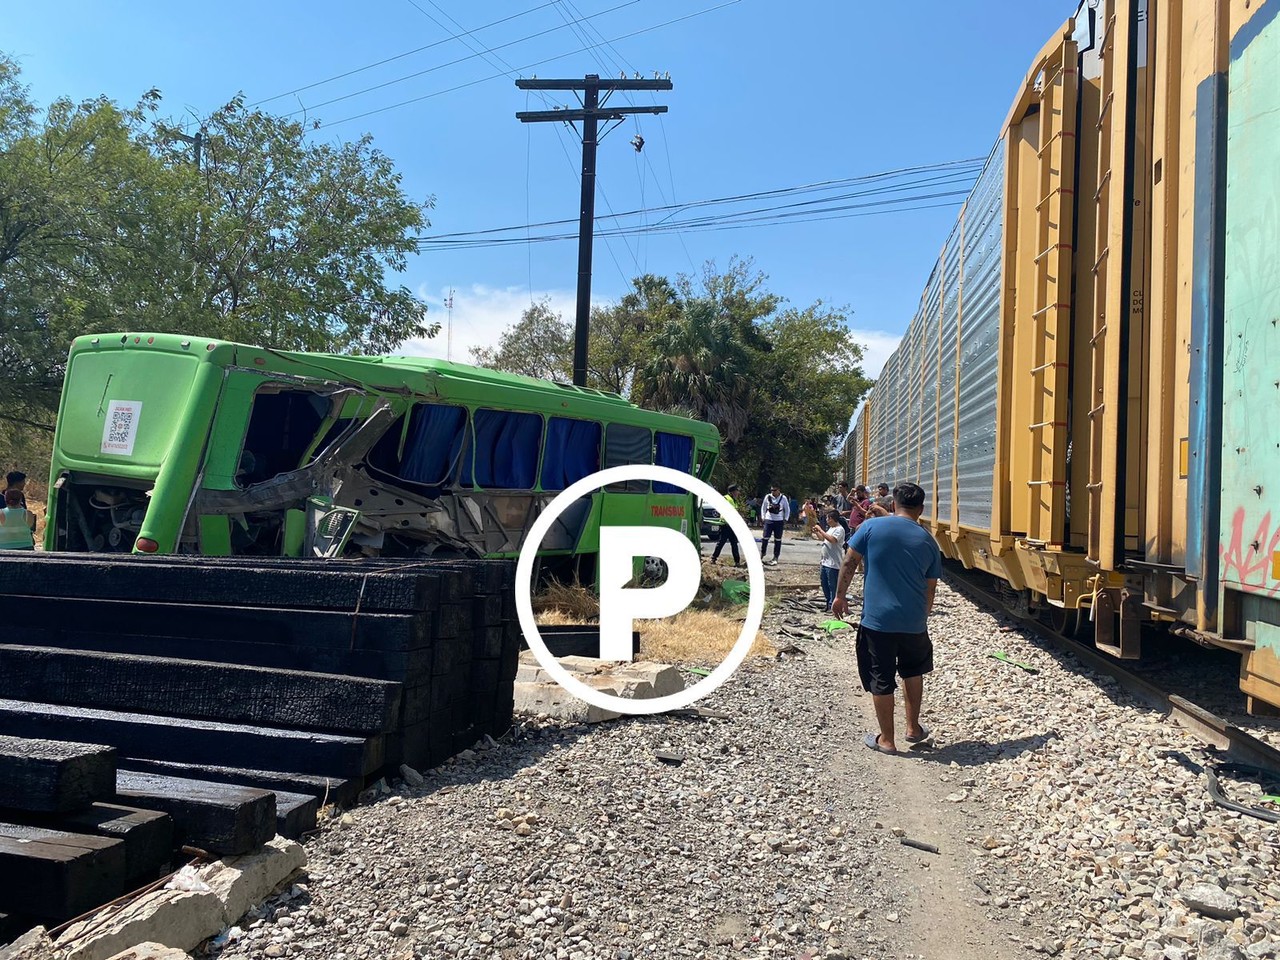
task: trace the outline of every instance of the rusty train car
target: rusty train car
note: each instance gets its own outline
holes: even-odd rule
[[[943,246],[904,336],[860,412],[841,451],[846,477],[867,483],[916,480],[930,493],[924,520],[949,558],[992,575],[1007,604],[1022,613],[1041,612],[1063,633],[1092,628],[1099,649],[1130,659],[1164,630],[1241,653],[1240,684],[1251,712],[1274,713],[1280,705],[1280,0],[1089,0],[1043,46],[1020,85],[988,160]]]

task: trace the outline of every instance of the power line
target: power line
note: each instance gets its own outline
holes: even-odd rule
[[[324,124],[326,128],[396,109],[483,83],[510,76],[508,71],[495,74],[382,107],[369,110]],[[741,2],[741,0],[725,0],[717,5],[678,17],[613,38],[609,42],[616,42],[645,34],[685,21],[708,14]],[[550,57],[515,68],[515,72],[522,72],[587,51],[588,47],[578,49]]]
[[[419,77],[490,54],[497,50],[508,48],[566,28],[563,23],[486,49],[480,52],[473,52],[468,55],[349,93],[285,114],[285,116],[294,116],[347,100]],[[625,0],[625,2],[591,15],[597,18],[635,4],[641,0]],[[433,17],[411,0],[408,1],[420,11],[443,28]],[[509,70],[505,70],[498,76],[504,76],[517,70],[508,66]],[[448,39],[462,39],[452,35]]]
[[[581,171],[575,163],[566,143],[561,124],[554,127],[558,143],[572,173],[575,182],[581,185]],[[629,282],[619,260],[609,239],[605,237],[605,248],[619,275],[624,285]],[[534,225],[526,224],[526,233]],[[527,127],[532,131],[532,124],[528,124]],[[564,222],[575,222],[570,220]]]
[[[848,178],[831,179],[804,184],[674,204],[630,210],[615,214],[610,218],[678,212],[717,205],[743,202],[815,192],[927,173],[963,173],[965,177],[975,174],[985,158],[961,160],[899,168]],[[532,228],[561,226],[578,222],[574,219],[561,219],[535,223],[444,234],[429,238],[424,238],[423,242],[490,235]],[[902,187],[932,182],[931,177],[895,186]],[[855,193],[827,199],[845,199],[869,193]]]
[[[319,80],[249,104],[250,108],[302,92],[382,66],[444,44],[457,37],[447,37],[422,46]],[[468,31],[466,35],[471,35],[536,12],[554,4],[557,0],[548,1],[531,8],[488,23]]]
[[[892,198],[875,201],[751,218],[734,222],[711,220],[695,225],[671,224],[664,228],[649,227],[644,233],[659,234],[690,232],[718,232],[761,226],[820,222],[891,213],[899,213],[941,208],[954,208],[969,191],[959,190],[909,197]],[[521,238],[493,238],[485,240],[428,241],[419,243],[438,250],[453,249],[475,249],[506,246],[515,243],[531,243],[554,242],[576,239],[574,232]],[[623,231],[616,229],[611,231],[600,231],[600,236],[621,236]],[[636,236],[642,230],[634,225],[624,231]],[[947,202],[923,204],[924,200],[943,200]]]
[[[664,204],[668,204],[667,193],[663,190],[659,176],[646,153],[644,160],[653,176],[655,185]],[[697,268],[685,242],[683,234],[676,234],[681,246],[689,263],[691,272],[696,273]],[[671,206],[675,203],[674,183],[672,179],[672,189]],[[664,129],[663,136],[665,146],[666,138]],[[670,156],[668,151],[668,165],[670,165]],[[659,114],[659,121],[663,118]]]

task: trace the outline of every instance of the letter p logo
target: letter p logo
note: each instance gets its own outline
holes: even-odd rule
[[[750,592],[745,621],[733,648],[706,678],[678,692],[652,698],[622,697],[586,684],[558,662],[541,637],[532,604],[536,562],[540,547],[560,515],[577,501],[608,485],[630,481],[656,481],[689,491],[719,511],[743,543],[751,543],[752,533],[731,503],[701,479],[667,467],[645,464],[614,466],[578,480],[556,496],[536,517],[521,547],[517,564],[515,596],[517,614],[528,645],[541,667],[569,693],[588,704],[625,715],[656,714],[689,706],[722,685],[744,661],[762,621],[765,601],[764,569],[757,551],[746,549]],[[622,661],[632,660],[631,635],[636,618],[661,618],[679,613],[689,605],[700,587],[701,567],[698,548],[683,534],[662,526],[601,526],[599,536],[600,628],[601,658]],[[636,556],[660,557],[668,566],[667,582],[656,588],[625,588],[632,578]]]
[[[674,615],[684,610],[696,595],[701,583],[701,568],[699,552],[685,535],[671,528],[638,526],[601,526],[599,547],[600,641],[601,659],[630,661],[632,657],[632,632],[635,619],[656,619]],[[625,585],[633,578],[634,560],[638,557],[658,557],[666,563],[669,573],[664,584],[654,588],[629,588]]]

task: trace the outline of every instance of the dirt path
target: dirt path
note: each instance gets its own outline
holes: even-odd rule
[[[904,830],[906,837],[938,847],[937,855],[892,842],[883,845],[883,867],[902,876],[900,955],[937,960],[1000,960],[1024,955],[1009,940],[1009,928],[1002,921],[988,918],[985,909],[976,902],[984,892],[974,881],[974,867],[965,819],[946,797],[964,789],[964,768],[951,768],[946,758],[921,748],[899,757],[880,756],[862,747],[863,734],[876,728],[869,697],[858,690],[856,672],[848,670],[850,694],[844,706],[852,747],[845,757],[850,766],[863,772],[870,770],[883,790],[883,830]]]
[[[852,783],[873,783],[872,811],[881,829],[873,831],[882,838],[874,862],[895,907],[884,915],[895,949],[889,956],[930,960],[1013,960],[1027,955],[1013,937],[1034,941],[1044,933],[1012,922],[1000,911],[989,912],[982,902],[991,886],[983,879],[981,862],[969,840],[984,833],[971,824],[955,799],[973,784],[964,760],[944,745],[938,749],[916,748],[895,758],[873,753],[862,744],[866,733],[876,728],[870,697],[859,687],[851,633],[825,644],[810,646],[810,652],[836,680],[836,688],[844,691],[843,699],[832,712],[835,728],[831,735],[846,744],[836,755],[836,773]],[[939,848],[937,854],[910,848],[894,836],[896,832]],[[926,680],[925,723],[929,724]]]

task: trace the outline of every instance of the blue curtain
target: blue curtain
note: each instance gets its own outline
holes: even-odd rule
[[[532,489],[536,478],[542,434],[542,418],[537,414],[481,409],[476,411],[473,419],[475,434],[474,485],[489,489]],[[464,466],[463,485],[472,484],[471,468],[468,463]]]
[[[601,425],[593,422],[554,417],[548,420],[547,437],[543,459],[541,487],[549,492],[561,490],[598,470],[600,461]]]
[[[659,432],[655,434],[656,442],[656,464],[678,470],[685,473],[691,473],[693,448],[693,439],[690,437]],[[665,494],[682,494],[687,492],[675,485],[654,482],[654,493]]]
[[[455,463],[465,436],[467,408],[434,404],[421,404],[414,407],[403,460],[400,466],[400,476],[406,480],[425,485],[437,485],[448,481],[451,466]]]

